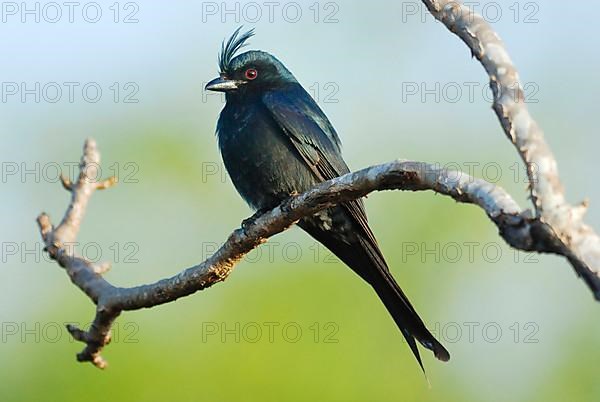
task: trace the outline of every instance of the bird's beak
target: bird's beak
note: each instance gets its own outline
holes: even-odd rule
[[[245,82],[240,80],[234,80],[228,79],[223,76],[221,76],[215,79],[214,79],[206,84],[205,89],[206,90],[222,92],[226,92],[236,90]]]

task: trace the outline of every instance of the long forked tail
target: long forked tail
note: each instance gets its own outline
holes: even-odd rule
[[[432,351],[437,359],[447,362],[450,358],[450,354],[430,332],[425,325],[410,303],[408,299],[394,279],[388,271],[380,271],[382,275],[378,278],[372,278],[370,282],[379,297],[382,301],[404,336],[424,373],[424,369],[417,346],[416,341],[418,341],[426,348]]]
[[[432,351],[439,360],[448,361],[450,357],[448,352],[434,337],[427,329],[408,299],[392,276],[381,252],[372,233],[368,227],[358,227],[351,225],[349,229],[343,225],[350,221],[344,209],[340,207],[330,210],[333,223],[340,221],[334,231],[323,228],[318,218],[306,218],[299,222],[300,226],[337,256],[364,280],[372,286],[406,339],[423,372],[423,367],[416,341]]]

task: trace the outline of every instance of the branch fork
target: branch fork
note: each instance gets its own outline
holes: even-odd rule
[[[493,108],[507,137],[515,147],[527,167],[530,197],[535,211],[523,210],[504,189],[461,172],[444,170],[423,162],[395,161],[366,168],[323,183],[301,194],[293,194],[279,206],[269,211],[262,211],[245,220],[240,228],[233,231],[224,244],[208,259],[173,276],[150,284],[126,288],[114,286],[101,276],[111,268],[109,263],[93,263],[77,255],[64,245],[75,242],[90,198],[95,191],[112,187],[118,181],[114,177],[98,182],[91,179],[87,173],[92,167],[100,165],[100,156],[94,139],[86,139],[77,180],[62,177],[61,184],[72,196],[64,217],[55,228],[48,215],[42,213],[37,220],[46,251],[67,273],[74,285],[83,291],[96,306],[95,318],[87,331],[68,324],[67,329],[73,338],[86,345],[77,356],[78,361],[91,363],[101,369],[108,365],[100,354],[110,341],[112,325],[121,312],[151,307],[169,302],[207,288],[226,279],[243,256],[276,234],[284,231],[301,219],[338,204],[363,197],[372,192],[385,190],[432,191],[452,198],[458,202],[474,204],[483,210],[499,230],[499,235],[513,248],[529,252],[550,253],[564,256],[583,279],[596,299],[600,301],[600,237],[582,221],[588,206],[587,200],[576,206],[567,204],[558,174],[557,164],[540,128],[530,115],[524,102],[524,92],[519,83],[518,74],[500,38],[482,17],[472,12],[459,2],[450,0],[422,0],[433,16],[464,41],[488,73],[494,96]]]

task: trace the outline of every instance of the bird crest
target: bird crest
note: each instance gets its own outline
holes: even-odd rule
[[[229,39],[225,43],[225,40],[222,42],[221,49],[218,60],[219,66],[221,72],[227,72],[229,69],[231,61],[234,57],[237,52],[247,44],[248,39],[254,35],[254,28],[244,33],[240,34],[242,27],[241,26],[235,30]]]

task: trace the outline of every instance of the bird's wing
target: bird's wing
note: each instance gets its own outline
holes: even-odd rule
[[[263,95],[263,102],[279,125],[288,137],[319,181],[327,181],[350,172],[341,155],[341,143],[335,130],[321,109],[308,93],[299,84],[295,84],[288,89],[268,92]],[[373,257],[381,262],[380,266],[387,270],[387,265],[379,249],[374,235],[369,227],[365,210],[362,200],[357,200],[342,204],[358,224],[370,245],[369,250],[374,253]]]
[[[349,172],[348,168],[341,156],[340,143],[338,136],[328,119],[313,99],[298,83],[285,90],[270,91],[264,94],[262,100],[273,117],[315,175],[321,181],[329,180]],[[357,237],[372,264],[381,275],[374,275],[376,271],[352,268],[371,283],[398,324],[419,364],[424,371],[419,352],[415,341],[415,337],[427,348],[433,351],[438,359],[447,361],[450,355],[427,329],[403,292],[393,278],[378,246],[374,235],[368,225],[365,209],[361,199],[341,204],[357,224],[363,234]]]

